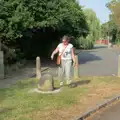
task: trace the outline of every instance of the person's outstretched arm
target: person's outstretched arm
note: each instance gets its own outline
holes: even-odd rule
[[[53,52],[51,56],[52,61],[53,59],[55,54],[57,54],[59,50],[58,47],[53,51]]]

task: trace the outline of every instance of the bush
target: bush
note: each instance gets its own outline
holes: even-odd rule
[[[116,36],[116,43],[119,44],[120,44],[120,32],[118,32]]]
[[[76,41],[76,48],[81,49],[92,49],[94,45],[93,38],[93,36],[89,34],[85,39],[83,36],[78,38]]]
[[[3,44],[2,44],[1,48],[2,46],[2,50],[4,53],[4,61],[5,65],[8,65],[16,63],[14,62],[19,62],[20,61],[24,58],[24,54],[19,50],[21,49],[9,48],[7,45]]]

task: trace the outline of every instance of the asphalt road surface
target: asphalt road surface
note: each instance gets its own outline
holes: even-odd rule
[[[98,113],[92,118],[88,120],[120,120],[120,102],[116,104],[111,106],[112,107],[108,107],[107,109],[100,113]]]
[[[78,53],[79,63],[79,75],[84,76],[112,76],[117,75],[118,65],[118,56],[120,53],[120,51],[119,50],[111,49],[113,48],[108,48],[105,46],[98,46],[96,45],[94,49],[90,50],[80,51],[79,55]]]

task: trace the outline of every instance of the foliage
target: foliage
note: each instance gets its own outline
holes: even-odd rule
[[[70,35],[76,37],[81,35],[86,36],[88,33],[88,28],[86,20],[86,18],[81,7],[75,0],[64,0],[16,0],[0,0],[0,37],[2,41],[2,43],[13,49],[18,49],[26,55],[23,56],[28,57],[32,55],[34,58],[36,55],[40,55],[44,52],[38,54],[38,51],[45,51],[44,55],[48,55],[53,43],[59,40],[59,38],[65,34]],[[38,35],[35,33],[39,34],[39,38],[38,39]],[[41,42],[41,41],[45,41],[46,42]],[[45,44],[48,43],[47,45]],[[32,51],[31,49],[32,46]]]
[[[23,36],[23,32],[28,29],[40,29],[51,28],[55,30],[62,31],[72,35],[83,34],[84,29],[87,29],[86,20],[85,22],[85,17],[81,9],[81,8],[75,0],[70,0],[69,2],[66,0],[61,1],[59,0],[15,0],[1,0],[0,3],[0,26],[1,24],[0,32],[0,36],[5,40],[13,40],[17,38],[19,38]]]
[[[109,17],[110,19],[110,20],[102,25],[102,38],[106,39],[106,37],[107,39],[109,35],[110,41],[110,42],[114,43],[116,43],[114,44],[119,43],[120,37],[119,33],[120,35],[120,1],[118,0],[113,0],[106,5],[109,9],[110,9],[111,13]]]
[[[85,9],[84,12],[87,17],[87,21],[90,31],[89,33],[93,36],[93,41],[98,40],[100,36],[100,22],[96,15],[96,13],[91,9]]]
[[[78,39],[77,43],[80,49],[81,48],[88,49],[93,48],[93,46],[96,40],[98,40],[100,37],[101,27],[100,26],[100,22],[95,13],[92,9],[85,9],[84,11],[84,15],[85,14],[87,19],[87,23],[89,27],[89,33],[87,37],[86,38],[80,37]]]
[[[102,24],[101,27],[101,38],[103,39],[107,39],[108,38],[109,30],[109,25],[107,21],[106,23]]]
[[[118,27],[120,30],[120,0],[113,0],[107,4],[107,6],[111,11],[111,16],[115,23]]]
[[[90,33],[86,38],[84,37],[83,36],[78,38],[76,42],[76,47],[79,48],[85,49],[89,49],[93,48],[94,43],[93,40],[94,39],[92,35]]]
[[[120,30],[118,33],[117,31],[116,38],[115,44],[116,42],[116,44],[120,44]]]

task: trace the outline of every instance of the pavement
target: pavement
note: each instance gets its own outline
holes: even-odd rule
[[[113,104],[101,112],[98,113],[92,118],[88,120],[120,120],[120,102],[119,102],[115,104]]]
[[[25,80],[30,78],[35,77],[35,73],[36,71],[35,67],[30,67],[28,66],[26,67],[13,72],[11,72],[11,75],[7,75],[5,79],[0,80],[0,88],[7,88],[11,86],[11,85],[16,83],[17,81],[21,80]],[[46,67],[42,67],[41,70],[42,74],[46,72],[47,70],[48,72],[48,68]]]

